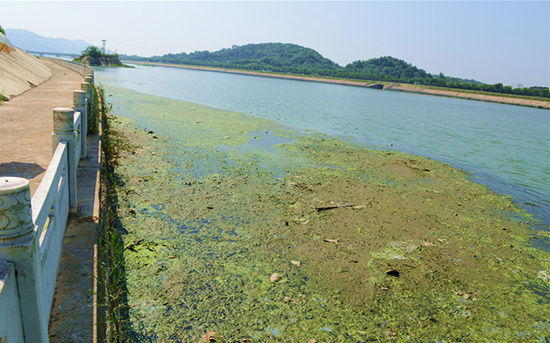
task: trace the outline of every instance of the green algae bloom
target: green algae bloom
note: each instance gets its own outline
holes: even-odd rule
[[[446,164],[421,157],[394,152],[370,149],[321,134],[300,132],[271,121],[176,100],[150,96],[107,86],[116,115],[109,118],[115,138],[128,143],[119,147],[116,174],[120,181],[116,189],[122,226],[129,315],[129,340],[201,342],[209,329],[228,342],[305,342],[315,338],[316,342],[418,341],[544,341],[550,334],[549,253],[529,247],[530,217],[510,201],[467,179],[467,174]],[[282,276],[276,283],[269,279],[275,272]]]

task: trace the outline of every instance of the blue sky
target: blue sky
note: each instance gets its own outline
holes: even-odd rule
[[[312,48],[341,65],[357,60],[389,55],[403,59],[429,72],[479,80],[485,82],[528,86],[537,85],[550,86],[550,2],[505,1],[473,2],[460,1],[454,2],[258,2],[0,2],[0,26],[26,29],[45,36],[74,39],[83,39],[99,45],[101,39],[107,39],[107,48],[123,53],[143,55],[153,55],[171,52],[191,52],[197,50],[213,50],[250,43],[265,42],[290,42]]]

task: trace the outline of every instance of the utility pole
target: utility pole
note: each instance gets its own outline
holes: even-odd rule
[[[102,44],[103,46],[102,47],[103,53],[104,55],[106,51],[105,44],[106,40],[102,40]]]

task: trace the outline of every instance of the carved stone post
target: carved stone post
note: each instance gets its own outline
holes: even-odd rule
[[[87,155],[87,124],[88,126],[87,117],[87,104],[86,93],[81,90],[73,90],[73,108],[77,111],[81,113],[81,158],[85,158]]]
[[[53,121],[52,144],[52,154],[54,153],[59,142],[63,140],[67,142],[68,150],[68,164],[69,200],[69,204],[73,212],[77,212],[77,180],[76,180],[78,161],[76,158],[76,149],[75,144],[77,143],[75,137],[76,136],[74,124],[74,110],[70,108],[55,108],[53,111]]]
[[[16,272],[16,277],[23,328],[26,342],[48,342],[48,324],[49,318],[44,318],[46,313],[43,303],[41,287],[41,279],[40,260],[38,244],[38,238],[35,234],[32,220],[30,191],[29,183],[26,179],[14,177],[0,177],[0,257],[14,264]],[[13,315],[20,315],[14,311]]]

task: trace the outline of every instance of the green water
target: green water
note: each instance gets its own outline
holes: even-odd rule
[[[301,130],[310,130],[346,138],[370,146],[378,146],[428,157],[447,162],[470,173],[474,181],[485,184],[498,193],[511,195],[530,212],[543,219],[546,224],[550,224],[550,111],[546,110],[447,98],[367,89],[354,87],[181,69],[176,68],[136,66],[136,69],[118,68],[97,70],[97,75],[104,83],[135,90],[140,92],[193,102],[270,119]],[[166,130],[161,125],[154,130]]]

